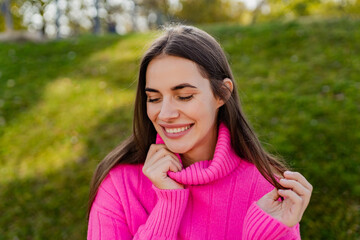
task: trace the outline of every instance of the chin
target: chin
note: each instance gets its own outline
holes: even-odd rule
[[[166,141],[164,141],[166,146],[171,152],[176,153],[183,154],[187,152],[191,149],[191,146],[188,144],[184,145],[177,143],[169,143]]]

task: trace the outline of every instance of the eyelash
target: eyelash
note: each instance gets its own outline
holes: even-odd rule
[[[178,96],[179,100],[183,101],[187,101],[192,99],[194,95],[190,95],[185,97]],[[154,103],[152,102],[156,102],[161,98],[150,99],[148,97],[147,102]]]
[[[181,100],[185,100],[184,101],[192,99],[194,95],[188,95],[190,96],[183,97],[179,96],[178,98]]]
[[[155,102],[160,99],[158,98],[154,99],[147,99],[147,102],[151,102],[149,103]]]

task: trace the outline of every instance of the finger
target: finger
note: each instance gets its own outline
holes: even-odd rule
[[[275,201],[279,199],[279,197],[280,197],[276,188],[273,189],[273,190],[269,192],[265,195],[263,196],[267,196],[266,197]]]
[[[158,159],[157,159],[150,164],[150,162],[146,167],[146,172],[159,171],[163,171],[161,172],[167,173],[167,171],[169,171],[169,168],[163,168],[164,162],[171,162],[175,167],[176,168],[171,168],[170,170],[174,172],[177,172],[182,170],[182,167],[179,161],[174,159],[174,157],[170,155],[164,155],[166,156],[162,156]]]
[[[280,182],[281,185],[292,190],[302,198],[303,209],[305,209],[309,203],[311,194],[311,192],[301,184],[295,180],[281,179]]]
[[[182,167],[180,163],[177,159],[174,159],[174,157],[167,155],[170,157],[169,160],[170,165],[169,166],[169,170],[175,172],[181,171],[182,169]]]
[[[296,192],[299,196],[305,196],[309,195],[310,191],[306,188],[299,182],[295,180],[284,179],[280,179],[280,183],[283,187],[291,189]]]
[[[153,161],[155,161],[167,155],[169,155],[173,157],[175,161],[176,159],[179,163],[180,165],[180,162],[174,153],[173,153],[164,147],[164,148],[159,149],[152,157],[153,159]]]
[[[167,175],[167,172],[169,168],[164,164],[163,160],[165,159],[160,159],[160,160],[156,162],[147,168],[147,176],[152,179],[157,179],[162,176],[163,177]],[[165,160],[165,163],[166,163],[167,160]]]
[[[170,160],[176,167],[178,170],[175,170],[175,171],[171,169],[171,170],[175,172],[180,171],[183,169],[183,168],[180,162],[176,156],[168,155],[166,155],[171,157]]]
[[[160,149],[164,148],[165,145],[163,144],[154,144],[150,145],[145,162],[144,161],[143,172],[144,174],[148,167],[152,166],[157,159],[158,158],[154,158],[154,154],[160,150]]]
[[[285,198],[285,200],[283,201],[289,200],[294,203],[292,206],[292,211],[296,214],[302,215],[303,203],[303,202],[302,198],[293,191],[291,190],[287,190],[279,189],[278,192],[279,195]]]
[[[157,160],[165,156],[166,155],[165,149],[164,151],[165,147],[162,145],[158,145],[157,147],[154,143],[154,145],[150,151],[150,148],[145,163],[146,166],[150,166],[154,164]]]
[[[151,156],[161,149],[162,148],[166,147],[165,146],[165,144],[151,144],[149,149],[148,151],[148,155]]]
[[[176,172],[181,170],[181,167],[180,167],[176,165],[176,161],[169,155],[168,155],[164,157],[158,160],[158,161],[148,168],[148,171],[149,173],[158,172],[164,173],[166,175],[169,170]]]
[[[156,159],[153,159],[153,155],[162,148],[164,148],[163,144],[154,144],[150,145],[147,155],[146,159],[144,163],[144,165],[145,169],[148,165],[152,165],[152,162]]]
[[[313,187],[312,186],[306,179],[303,175],[297,172],[287,171],[286,172],[285,170],[284,175],[285,178],[295,180],[302,184],[302,185],[312,192]]]

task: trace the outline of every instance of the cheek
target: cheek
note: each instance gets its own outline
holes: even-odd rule
[[[179,107],[180,111],[180,113],[183,117],[197,121],[203,117],[207,110],[205,108],[204,110],[203,100],[196,98],[198,99],[193,99],[192,101],[184,103]]]
[[[196,117],[205,120],[209,120],[215,116],[217,111],[216,106],[217,108],[216,102],[212,100],[209,100],[209,98],[204,98],[202,99],[198,99],[197,103],[195,104],[194,104],[190,111],[192,112],[193,116],[198,116]]]
[[[156,106],[148,104],[147,105],[147,114],[148,118],[152,121],[155,121],[156,117],[158,113],[158,111],[156,107]]]

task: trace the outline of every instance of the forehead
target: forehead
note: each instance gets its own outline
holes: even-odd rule
[[[198,87],[209,84],[209,80],[208,80],[202,76],[198,67],[193,61],[184,58],[173,56],[164,55],[154,58],[149,64],[147,68],[146,77],[146,86],[148,87],[160,89],[170,88],[176,85],[183,83],[188,83]]]

